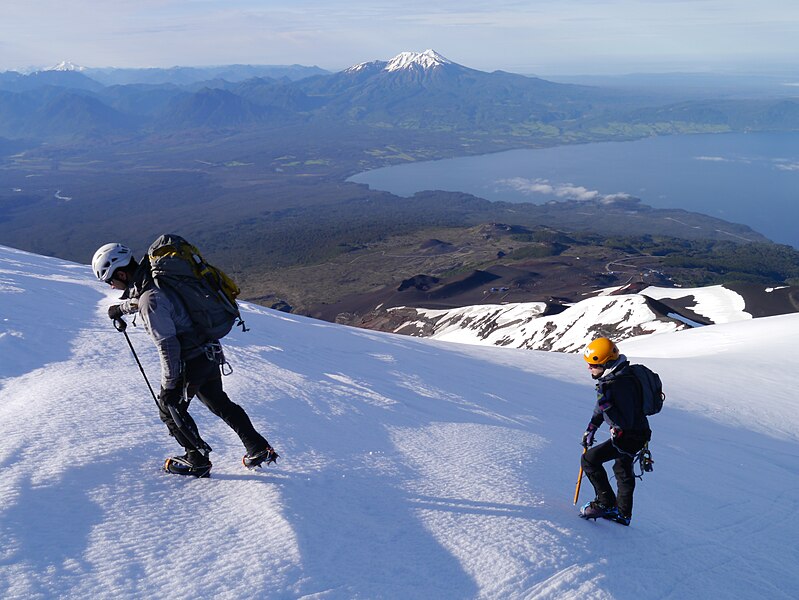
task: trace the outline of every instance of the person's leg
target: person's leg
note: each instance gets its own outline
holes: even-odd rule
[[[633,499],[633,495],[636,479],[633,473],[633,458],[622,454],[614,463],[613,470],[616,478],[618,493],[617,504],[620,514],[625,517],[630,518],[632,514]]]
[[[636,478],[634,474],[634,460],[637,453],[643,446],[643,442],[636,439],[625,440],[622,438],[618,444],[619,448],[618,457],[615,462],[613,468],[616,479],[618,492],[617,496],[617,504],[620,514],[628,519],[632,517],[633,502],[633,496],[636,482]]]
[[[212,413],[220,418],[238,435],[246,449],[248,454],[256,453],[269,446],[265,438],[256,431],[249,417],[242,407],[232,401],[224,391],[220,372],[217,364],[208,360],[204,355],[187,362],[187,374],[190,383],[188,392],[191,396],[195,395]]]
[[[231,401],[223,389],[221,378],[217,378],[206,382],[198,391],[197,398],[206,405],[211,412],[223,420],[240,438],[248,453],[255,453],[268,446],[267,440],[256,431],[249,417],[242,407]]]
[[[159,402],[158,405],[160,418],[167,426],[170,433],[183,448],[187,452],[182,456],[174,456],[167,458],[164,464],[164,470],[170,473],[200,477],[208,477],[212,466],[207,454],[211,450],[201,439],[195,422],[186,410],[188,402],[182,404],[173,410]],[[195,443],[204,447],[205,453],[201,452],[195,447]],[[176,419],[180,419],[180,423],[176,423]],[[191,440],[188,435],[192,436]]]
[[[170,434],[187,452],[195,450],[193,443],[181,429],[177,424],[169,410],[159,402],[158,405],[160,419],[164,422],[168,429]],[[200,436],[195,422],[187,411],[188,403],[178,408],[177,411],[184,427],[188,428],[193,435],[202,443],[202,439]]]
[[[609,440],[588,449],[582,456],[581,463],[585,474],[588,478],[594,488],[597,501],[606,507],[612,507],[616,505],[616,496],[609,482],[608,476],[604,467],[604,463],[617,458],[620,455]]]

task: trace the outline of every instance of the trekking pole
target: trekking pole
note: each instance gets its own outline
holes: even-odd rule
[[[578,501],[583,475],[583,468],[581,463],[578,476],[574,497],[574,505],[576,505]],[[587,448],[583,448],[583,454],[586,454]]]
[[[179,410],[175,407],[171,405],[166,408],[172,417],[178,429],[192,446],[206,457],[213,450],[204,441],[199,438],[199,434],[186,425],[180,414]],[[148,379],[141,363],[129,337],[126,331],[127,324],[121,317],[113,320],[114,327],[119,331],[123,333],[133,355],[157,407],[162,410],[161,405]]]
[[[138,365],[144,379],[150,391],[154,401],[155,401],[158,406],[158,401],[153,389],[148,379],[138,356],[126,331],[127,323],[121,318],[113,319],[113,325],[118,331],[123,333],[131,351]]]

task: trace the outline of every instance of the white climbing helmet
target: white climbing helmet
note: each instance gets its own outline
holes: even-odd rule
[[[106,283],[110,281],[116,269],[126,266],[130,263],[133,258],[132,251],[127,247],[119,243],[110,243],[102,246],[95,253],[92,262],[92,268],[94,273],[98,280]]]

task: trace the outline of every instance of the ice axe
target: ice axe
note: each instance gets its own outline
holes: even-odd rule
[[[583,477],[583,473],[582,462],[581,462],[577,481],[576,486],[574,497],[574,505],[576,505],[578,501],[580,492],[582,479]],[[582,454],[585,454],[587,450],[584,446]]]

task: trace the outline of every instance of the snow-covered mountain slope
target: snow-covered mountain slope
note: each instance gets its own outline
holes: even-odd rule
[[[396,331],[406,333],[424,332],[429,337],[446,341],[576,353],[600,333],[618,339],[644,334],[674,331],[686,328],[685,324],[669,319],[660,319],[641,295],[592,298],[582,301],[558,314],[544,316],[545,303],[524,303],[501,305],[481,305],[445,310],[415,309],[419,321],[407,322]]]
[[[405,71],[426,70],[448,65],[456,65],[454,63],[432,49],[429,49],[422,52],[416,52],[408,51],[402,52],[391,59],[387,61],[373,61],[361,63],[353,66],[345,70],[345,72],[355,73],[363,71],[367,71],[380,70],[390,72]]]
[[[455,64],[430,48],[429,49],[422,52],[403,52],[391,59],[385,67],[385,71],[396,71],[417,68],[428,69],[450,64]]]
[[[594,392],[583,362],[577,355],[453,344],[353,329],[245,305],[248,333],[233,333],[224,341],[235,371],[225,382],[228,393],[245,408],[282,455],[277,467],[250,473],[239,463],[243,451],[236,436],[202,406],[191,406],[202,432],[214,449],[212,478],[200,481],[161,473],[162,458],[180,450],[166,433],[125,340],[110,324],[105,312],[115,295],[91,278],[89,267],[0,248],[0,594],[4,598],[621,598],[794,598],[799,585],[796,563],[799,433],[795,394],[799,381],[793,353],[799,326],[799,315],[755,319],[630,340],[620,346],[632,359],[645,361],[662,375],[668,396],[665,411],[652,419],[655,470],[639,483],[632,526],[581,521],[572,502],[580,452],[579,439],[591,413]],[[141,326],[127,329],[150,378],[158,379],[158,357]],[[582,500],[590,499],[590,485],[584,481]]]
[[[642,335],[672,332],[700,326],[751,319],[745,299],[740,293],[722,286],[711,286],[703,288],[665,288],[649,287],[638,293],[603,293],[576,303],[556,314],[551,314],[546,303],[517,303],[477,305],[445,310],[400,307],[386,311],[403,315],[403,319],[395,332],[434,338],[445,341],[564,352],[577,352],[598,335],[606,335],[618,341]],[[614,288],[607,291],[619,292]]]
[[[62,62],[43,70],[50,71],[73,71],[80,72],[87,71],[85,67],[77,65],[69,61],[60,61]]]

